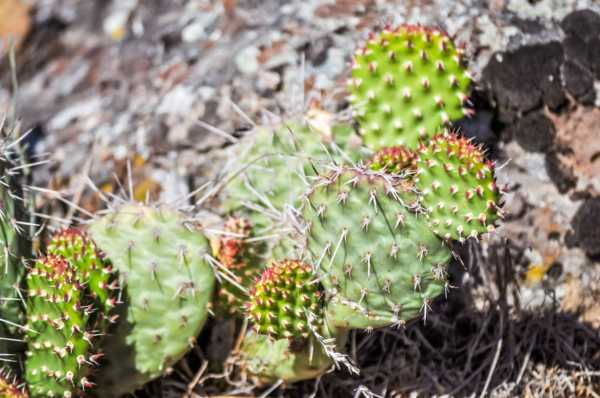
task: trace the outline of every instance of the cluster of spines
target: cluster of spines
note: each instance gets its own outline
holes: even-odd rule
[[[318,320],[321,314],[319,313],[321,296],[318,285],[314,281],[314,276],[311,265],[295,260],[282,260],[274,263],[263,271],[251,291],[249,300],[246,306],[246,312],[257,333],[266,335],[274,339],[287,338],[309,338],[312,328],[318,325],[312,325],[308,312],[312,312]]]
[[[28,394],[24,385],[18,385],[15,377],[11,376],[11,372],[5,369],[0,369],[0,397],[5,398],[28,398]]]
[[[413,151],[402,145],[396,145],[398,146],[385,147],[377,151],[369,161],[369,166],[372,170],[384,172],[390,174],[402,174],[409,175],[415,172],[417,156]]]
[[[421,144],[418,149],[416,185],[421,192],[423,205],[429,216],[429,223],[434,232],[445,239],[454,239],[460,241],[470,237],[477,238],[480,234],[495,231],[494,223],[502,216],[499,201],[500,191],[496,184],[494,174],[494,164],[485,158],[482,147],[474,145],[470,140],[451,132],[434,136],[427,144]]]
[[[392,145],[400,143],[415,147],[419,139],[430,138],[441,126],[447,126],[453,121],[472,113],[468,106],[467,90],[471,79],[464,67],[463,52],[461,48],[456,48],[448,36],[439,30],[411,25],[403,25],[394,29],[387,27],[377,34],[371,34],[365,46],[355,52],[352,67],[352,77],[349,82],[350,98],[361,126],[360,129],[366,143],[371,146]]]

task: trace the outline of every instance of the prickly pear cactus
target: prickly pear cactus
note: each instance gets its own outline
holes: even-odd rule
[[[212,297],[215,277],[212,269],[208,262],[210,248],[207,240],[199,230],[197,225],[187,225],[181,214],[165,207],[149,207],[136,204],[127,204],[92,222],[89,227],[90,234],[118,272],[126,293],[127,314],[118,323],[118,328],[105,342],[106,365],[98,375],[98,383],[103,396],[118,396],[133,391],[144,383],[162,374],[191,348],[207,317],[209,303]]]
[[[314,324],[307,312],[313,313],[317,319],[322,320],[321,307],[321,294],[310,265],[294,260],[283,260],[272,264],[269,268],[265,269],[250,292],[250,297],[246,305],[247,315],[257,333],[265,335],[275,339],[288,338],[308,338],[313,328],[321,329],[322,325]]]
[[[332,325],[345,328],[372,328],[401,323],[427,311],[430,301],[444,292],[446,282],[445,269],[451,255],[440,239],[431,232],[422,216],[416,213],[419,209],[418,198],[408,181],[399,177],[356,167],[352,168],[336,168],[328,175],[321,176],[306,196],[303,213],[308,229],[307,249],[311,256],[320,279],[326,290],[327,314]]]
[[[99,309],[94,306],[95,298],[88,294],[83,281],[79,280],[76,268],[64,258],[56,256],[49,256],[36,261],[26,277],[28,290],[27,307],[26,339],[28,344],[25,379],[32,397],[59,397],[70,398],[91,389],[93,385],[89,377],[92,366],[96,365],[101,355],[94,352],[93,348],[102,332],[93,329]]]
[[[417,187],[423,194],[423,205],[427,211],[429,225],[437,235],[446,239],[453,239],[461,241],[469,237],[477,238],[481,233],[494,231],[494,224],[501,215],[499,205],[500,193],[495,183],[493,163],[484,158],[481,147],[475,146],[467,139],[451,132],[433,137],[427,145],[421,144],[418,150],[418,169],[415,181]]]
[[[243,365],[247,372],[264,382],[272,382],[280,379],[292,383],[298,381],[310,379],[317,377],[324,373],[333,365],[332,361],[317,341],[313,338],[297,341],[286,338],[273,339],[265,335],[259,334],[252,330],[244,338],[240,352]]]
[[[232,217],[228,219],[224,226],[222,235],[212,242],[214,257],[230,272],[229,277],[235,280],[235,284],[223,279],[218,288],[215,310],[216,314],[240,316],[244,313],[243,306],[248,297],[247,293],[238,286],[249,290],[255,279],[260,275],[264,262],[263,258],[266,249],[263,241],[256,241],[251,223],[247,218]]]
[[[22,386],[17,385],[16,380],[14,376],[11,377],[9,371],[2,369],[0,372],[0,397],[5,398],[28,398],[27,390]]]
[[[377,151],[370,160],[368,164],[370,169],[383,172],[390,174],[398,174],[405,173],[407,176],[413,174],[416,170],[416,153],[402,145],[397,146],[389,147],[385,147]]]
[[[355,109],[356,116],[361,125],[360,131],[366,145],[374,149],[386,146],[405,145],[412,149],[416,148],[419,140],[431,137],[441,128],[469,113],[466,107],[470,80],[463,64],[462,53],[442,31],[418,26],[404,25],[394,29],[387,28],[376,34],[372,34],[364,47],[355,52],[352,69],[352,77],[349,82],[350,100]]]

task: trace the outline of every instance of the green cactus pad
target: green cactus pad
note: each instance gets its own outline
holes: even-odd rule
[[[357,50],[353,61],[352,74],[349,85],[350,96],[365,144],[375,150],[383,146],[404,145],[412,149],[416,148],[419,140],[431,137],[441,128],[471,112],[465,106],[471,79],[465,70],[460,50],[455,47],[450,38],[440,31],[418,26],[405,25],[394,29],[385,29],[379,33],[371,35],[364,48]]]
[[[134,390],[146,382],[162,374],[191,348],[207,317],[209,303],[212,297],[215,277],[212,269],[208,262],[209,244],[196,225],[187,224],[180,213],[165,207],[156,208],[133,204],[126,204],[95,220],[89,225],[89,233],[119,273],[122,284],[125,288],[127,309],[126,319],[120,319],[117,331],[105,341],[104,346],[107,364],[98,375],[98,383],[105,396],[118,396]]]
[[[312,312],[319,319],[323,319],[320,310],[320,292],[310,265],[294,260],[283,260],[272,264],[269,268],[265,269],[253,287],[246,308],[247,314],[257,333],[266,335],[275,339],[284,338],[307,338],[314,327],[320,327],[320,325],[310,325],[306,310]]]
[[[499,207],[500,193],[495,183],[493,162],[485,160],[481,148],[472,144],[469,140],[451,132],[434,137],[427,145],[421,144],[418,151],[418,170],[415,179],[416,186],[422,193],[422,203],[428,214],[428,222],[433,231],[442,238],[462,241],[469,237],[476,237],[480,234],[493,231],[495,223],[501,214]]]
[[[262,382],[271,382],[281,379],[290,383],[315,378],[326,372],[334,364],[318,343],[312,338],[298,343],[286,338],[276,339],[250,331],[244,338],[241,350],[241,358],[245,369],[251,374],[257,376]]]
[[[413,174],[416,170],[416,153],[401,145],[390,147],[385,147],[377,151],[368,163],[370,170],[381,171],[390,174],[398,174],[405,173],[407,176]]]
[[[356,156],[355,152],[345,149],[343,156],[336,144],[336,137],[343,137],[347,147],[351,146],[347,142],[353,130],[351,126],[342,124],[330,126],[331,136],[321,134],[307,125],[295,122],[290,122],[278,126],[258,128],[250,133],[242,142],[232,148],[229,158],[234,160],[232,169],[227,178],[229,180],[223,192],[223,208],[227,213],[248,218],[254,227],[257,236],[269,236],[266,262],[272,258],[283,257],[294,257],[298,250],[295,238],[289,239],[291,230],[288,213],[290,208],[295,207],[299,204],[298,200],[308,187],[309,180],[323,163],[329,164],[333,158],[338,164],[349,161],[346,157]]]
[[[260,274],[264,263],[262,257],[265,251],[265,245],[263,241],[250,241],[255,237],[252,226],[249,220],[245,218],[232,217],[225,222],[223,234],[212,242],[214,257],[226,268],[231,272],[230,277],[234,279],[236,283],[246,289],[250,289],[254,281]],[[220,315],[228,315],[239,316],[243,314],[243,305],[248,297],[247,293],[227,280],[223,280],[218,288],[215,312]]]
[[[306,197],[303,213],[308,229],[307,247],[321,281],[326,289],[327,314],[332,325],[344,328],[372,328],[401,323],[428,309],[429,302],[445,290],[445,268],[451,256],[450,250],[444,246],[441,240],[431,232],[422,216],[415,213],[419,208],[417,197],[412,191],[410,182],[397,176],[380,173],[363,168],[336,168],[329,175],[320,177]]]
[[[26,354],[26,370],[25,377],[32,397],[59,397],[70,398],[90,389],[93,385],[89,378],[89,373],[92,366],[96,364],[101,355],[93,353],[92,348],[97,341],[100,333],[92,328],[94,318],[98,316],[93,297],[87,293],[83,283],[78,279],[77,272],[73,265],[61,257],[51,256],[36,261],[26,277],[28,286],[26,336],[28,350]]]

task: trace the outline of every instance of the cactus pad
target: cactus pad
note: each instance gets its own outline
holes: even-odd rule
[[[399,174],[404,173],[408,175],[413,173],[416,169],[416,154],[405,146],[399,145],[397,146],[389,147],[385,147],[377,151],[373,156],[369,162],[369,168],[376,171],[380,171],[391,174]]]
[[[334,364],[317,342],[312,338],[299,342],[284,338],[274,340],[264,335],[258,334],[254,331],[250,331],[244,338],[241,350],[241,358],[245,368],[249,373],[258,377],[262,382],[272,382],[281,379],[289,383],[315,378],[322,374]]]
[[[224,190],[224,210],[229,213],[248,218],[254,227],[257,236],[269,236],[268,259],[283,257],[295,257],[299,248],[295,246],[296,239],[289,239],[291,228],[288,214],[290,208],[296,207],[302,194],[308,187],[310,178],[315,174],[315,169],[332,159],[341,164],[347,160],[332,140],[339,136],[347,139],[353,127],[344,124],[327,126],[328,134],[313,130],[310,126],[295,122],[289,122],[278,126],[258,128],[232,149],[229,157],[235,160],[231,171],[228,176],[230,180]]]
[[[27,352],[25,378],[29,386],[32,397],[59,397],[70,398],[94,386],[88,377],[91,367],[96,364],[100,356],[91,352],[93,345],[97,340],[100,333],[93,329],[93,320],[97,315],[97,310],[94,306],[94,298],[86,292],[84,285],[78,278],[76,268],[62,257],[49,256],[35,262],[27,277],[28,294],[27,305],[27,331],[26,338],[29,348]]]
[[[450,38],[440,31],[417,26],[404,25],[394,29],[385,29],[380,33],[371,35],[365,46],[355,52],[352,70],[352,77],[349,84],[350,98],[361,126],[360,131],[366,145],[374,149],[384,146],[404,145],[415,149],[420,139],[430,138],[441,128],[469,113],[466,107],[470,78],[463,65],[461,51],[455,47]]]
[[[315,276],[310,265],[294,260],[283,260],[285,261],[274,262],[269,268],[265,269],[251,291],[250,297],[246,307],[248,316],[257,332],[276,339],[283,338],[306,338],[310,335],[311,326],[308,319],[306,310],[316,314],[318,318],[322,318],[320,311],[320,294],[317,283],[314,283]]]
[[[379,173],[363,168],[337,168],[329,175],[320,177],[308,194],[303,213],[308,229],[307,247],[319,276],[326,290],[327,314],[331,325],[347,328],[374,328],[402,322],[416,316],[422,311],[426,311],[431,300],[443,292],[445,287],[445,268],[452,254],[432,232],[422,218],[416,212],[419,208],[417,197],[412,191],[408,181],[397,176]]]
[[[481,148],[472,144],[469,140],[452,133],[435,136],[427,145],[421,144],[418,151],[418,170],[415,179],[416,186],[423,194],[422,202],[428,214],[428,221],[434,232],[442,238],[462,241],[469,237],[477,237],[479,234],[492,231],[495,223],[501,214],[499,207],[500,194],[495,182],[493,164],[484,158]]]
[[[180,213],[164,207],[149,207],[136,204],[125,204],[101,218],[96,219],[89,225],[89,233],[119,273],[120,279],[126,290],[127,308],[126,319],[120,319],[117,332],[105,340],[105,351],[108,364],[98,376],[104,395],[116,396],[133,390],[145,382],[162,374],[191,348],[207,317],[209,303],[213,293],[214,273],[208,262],[210,248],[207,240],[194,224],[187,224]]]

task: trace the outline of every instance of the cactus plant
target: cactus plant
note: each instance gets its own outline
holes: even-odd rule
[[[405,145],[412,149],[416,148],[419,140],[432,137],[439,129],[469,113],[466,107],[470,78],[463,65],[462,51],[454,46],[449,37],[439,30],[410,25],[402,25],[395,29],[387,27],[377,34],[372,34],[363,48],[357,50],[353,59],[352,76],[349,82],[350,99],[360,126],[360,132],[366,145],[374,149],[386,146]]]
[[[104,343],[107,364],[99,374],[98,378],[102,393],[107,396],[118,396],[134,390],[146,382],[162,374],[191,348],[207,317],[209,303],[213,293],[214,273],[208,261],[210,248],[207,240],[199,230],[197,225],[188,225],[177,211],[164,207],[151,207],[138,204],[126,204],[90,222],[89,233],[119,273],[120,280],[126,291],[127,314],[119,320],[117,329]]]
[[[87,292],[84,282],[79,279],[76,268],[64,258],[51,255],[36,261],[27,276],[28,289],[26,335],[28,346],[25,377],[32,397],[60,397],[69,398],[90,389],[93,385],[89,378],[90,368],[96,364],[101,354],[93,352],[92,348],[101,332],[93,328],[99,311],[95,306],[95,298]]]
[[[302,213],[307,223],[307,247],[327,294],[327,314],[331,325],[346,328],[372,328],[401,323],[427,310],[432,299],[444,292],[446,283],[445,268],[452,253],[430,230],[419,213],[418,197],[413,191],[409,181],[397,175],[389,175],[359,167],[337,167],[330,174],[321,176],[307,194]]]
[[[484,158],[481,147],[475,146],[467,139],[452,133],[446,133],[433,137],[426,146],[423,142],[418,149],[418,170],[415,179],[416,185],[422,193],[424,206],[428,214],[428,222],[435,233],[444,238],[462,241],[468,237],[476,237],[482,233],[493,231],[495,223],[501,215],[499,204],[499,191],[495,183],[493,163]]]
[[[308,338],[312,329],[321,326],[310,324],[307,311],[316,314],[318,319],[322,319],[320,312],[321,305],[320,300],[320,292],[310,265],[296,260],[284,260],[275,262],[262,273],[252,289],[246,307],[247,314],[257,333],[266,335],[275,339],[282,338]]]

